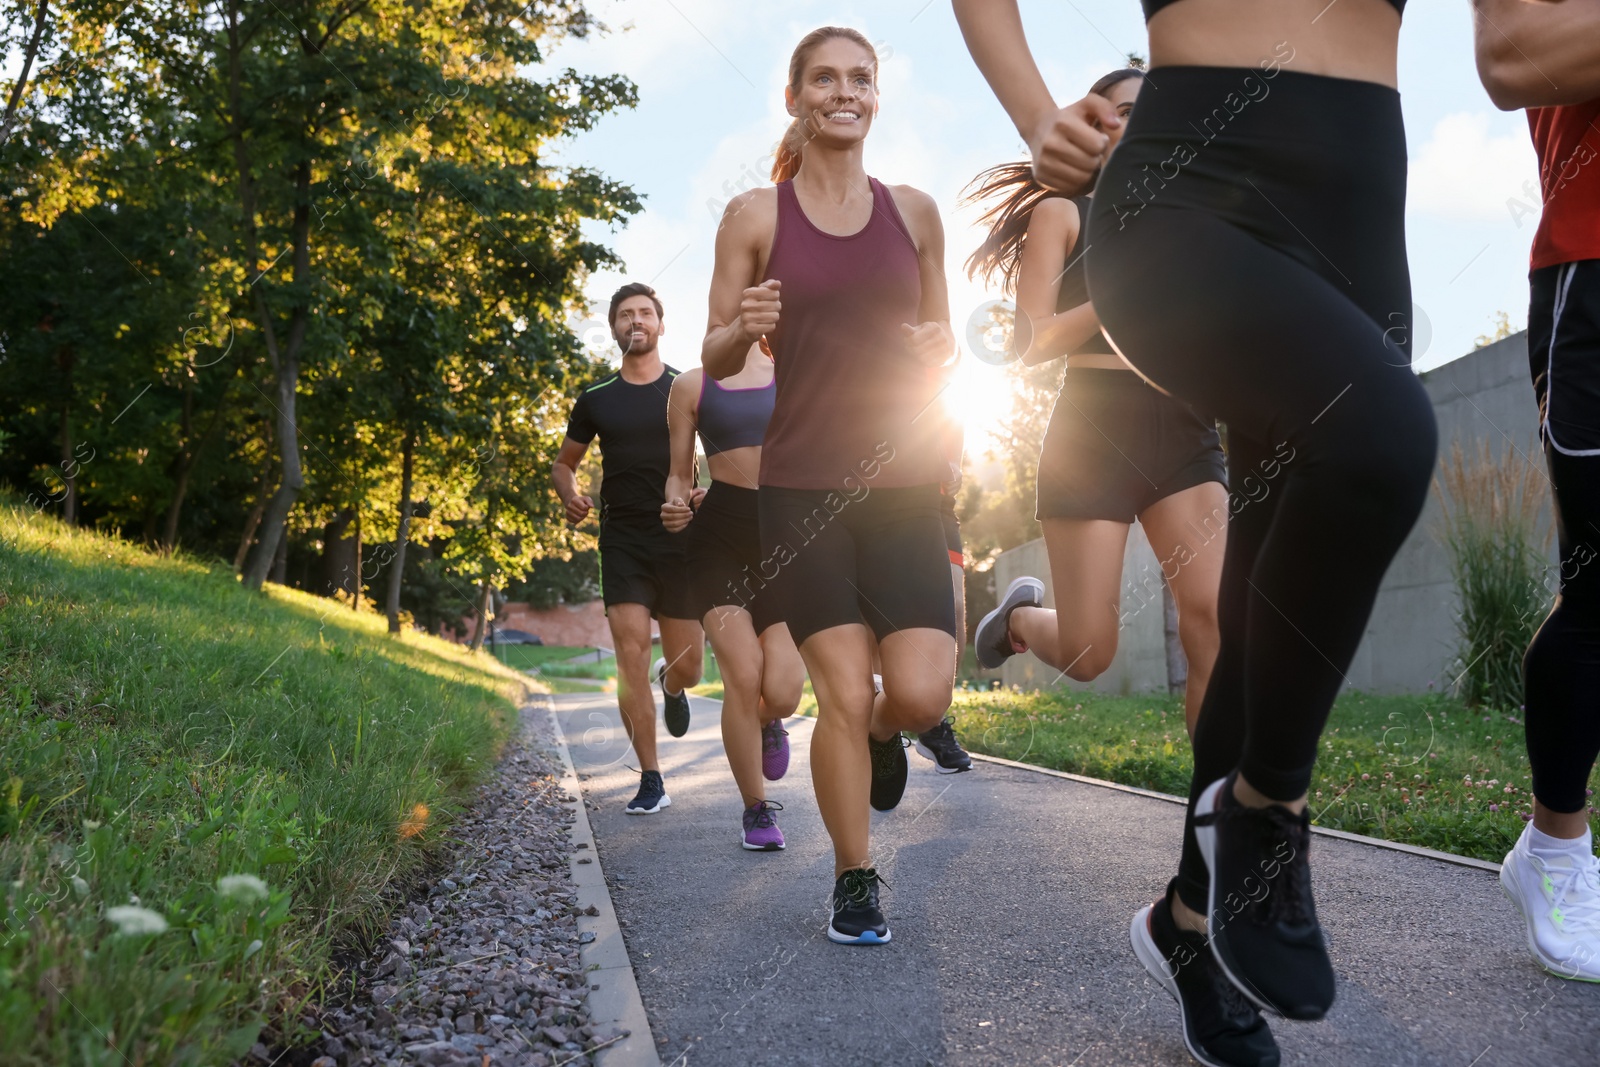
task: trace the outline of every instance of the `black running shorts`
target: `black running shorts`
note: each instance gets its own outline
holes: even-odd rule
[[[954,495],[941,492],[940,499],[940,514],[949,561],[953,566],[964,567],[964,546],[962,541],[959,520],[956,514],[956,500]]]
[[[1159,500],[1208,481],[1226,485],[1225,459],[1215,426],[1197,415],[1192,408],[1152,387],[1134,372],[1110,368],[1068,368],[1045,435],[1039,462],[1036,517],[1040,519],[1102,519],[1131,524],[1140,513]]]
[[[693,608],[701,618],[715,606],[731,605],[743,608],[751,614],[757,634],[782,619],[772,608],[774,596],[759,577],[761,558],[758,491],[719,481],[713,481],[687,530],[688,542],[687,561]]]
[[[1539,410],[1541,437],[1550,448],[1566,457],[1600,457],[1600,260],[1584,260],[1537,269],[1530,273],[1531,296],[1528,329],[1530,369]]]
[[[687,533],[671,534],[657,520],[652,525],[648,520],[622,525],[616,522],[603,524],[600,540],[600,563],[602,598],[606,607],[621,603],[635,603],[647,606],[654,617],[699,620],[701,614],[694,611],[688,584],[686,561]]]
[[[880,640],[892,632],[921,628],[938,629],[955,636],[955,611],[938,485],[891,488],[862,487],[852,496],[836,491],[762,487],[758,493],[763,554],[759,572],[777,594],[775,608],[787,623],[797,644],[819,631],[846,624],[865,623]]]

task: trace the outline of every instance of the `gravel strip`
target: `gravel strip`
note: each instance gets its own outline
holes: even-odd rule
[[[475,806],[452,831],[459,844],[454,870],[428,888],[427,897],[400,908],[374,955],[364,962],[352,1003],[321,1015],[322,1044],[310,1050],[297,1050],[292,1061],[318,1067],[391,1067],[403,1064],[472,1067],[590,1067],[595,1050],[626,1036],[626,1031],[593,1027],[585,1002],[590,985],[580,960],[580,944],[594,935],[577,931],[576,891],[570,875],[572,811],[561,804],[575,800],[561,786],[562,766],[547,713],[524,707],[517,736],[507,745],[494,778],[481,789]],[[252,1051],[252,1061],[271,1063],[275,1060],[261,1044]]]

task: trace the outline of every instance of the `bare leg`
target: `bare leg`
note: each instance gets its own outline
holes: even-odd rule
[[[880,643],[885,691],[876,702],[871,727],[872,736],[883,741],[902,731],[923,732],[939,724],[950,706],[957,647],[953,636],[939,629],[917,628],[887,634]]]
[[[1139,516],[1177,605],[1180,638],[1188,664],[1185,703],[1186,725],[1191,739],[1220,644],[1217,606],[1226,541],[1227,490],[1218,482],[1207,482],[1162,499]]]
[[[1010,631],[1014,640],[1020,641],[1045,663],[1077,681],[1090,681],[1105,671],[1115,656],[1120,618],[1122,566],[1129,526],[1108,520],[1045,519],[1043,523],[1056,609],[1020,607],[1010,615]]]
[[[662,617],[659,621],[663,655],[667,663],[666,680],[667,688],[675,694],[699,683],[703,673],[704,647],[704,633],[700,621]]]
[[[759,716],[761,723],[784,719],[794,714],[802,696],[807,670],[786,623],[775,623],[762,632],[759,639],[763,655],[763,669],[761,677],[761,705]]]
[[[755,633],[749,613],[736,606],[713,607],[705,617],[705,626],[722,675],[724,690],[721,719],[721,730],[726,756],[742,797],[742,805],[747,808],[765,799],[764,780],[761,769],[761,726],[758,715],[764,669],[763,648]]]
[[[659,770],[656,745],[656,704],[648,673],[651,652],[650,609],[642,604],[624,603],[611,605],[606,612],[614,646],[617,664],[618,708],[642,771]]]
[[[799,647],[818,701],[818,717],[810,745],[811,768],[818,808],[833,843],[835,854],[835,878],[847,869],[870,866],[869,796],[871,769],[867,741],[873,701],[869,632],[863,624],[855,623],[825,629],[807,638]]]

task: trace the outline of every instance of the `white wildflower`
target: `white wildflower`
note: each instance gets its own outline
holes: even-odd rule
[[[168,923],[161,913],[139,906],[127,905],[109,908],[106,913],[106,918],[117,926],[119,936],[131,936],[162,933],[168,929]]]
[[[268,887],[264,881],[255,875],[247,874],[235,874],[221,878],[217,885],[218,892],[224,897],[245,903],[264,901],[269,897]]]

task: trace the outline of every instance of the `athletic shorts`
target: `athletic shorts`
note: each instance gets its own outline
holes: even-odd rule
[[[762,545],[761,573],[776,593],[775,611],[786,621],[797,644],[819,631],[846,624],[866,623],[880,640],[892,632],[921,628],[938,629],[955,636],[955,607],[937,484],[887,488],[864,487],[854,498],[834,490],[808,490],[764,486],[758,491]]]
[[[782,619],[769,608],[775,598],[770,590],[763,590],[760,577],[761,547],[757,490],[713,480],[686,532],[688,537],[687,562],[693,608],[701,618],[715,606],[734,605],[749,611],[758,634]]]
[[[1600,260],[1584,260],[1537,269],[1530,273],[1530,307],[1528,323],[1528,345],[1531,375],[1538,405],[1541,438],[1547,446],[1566,457],[1600,456]]]
[[[949,561],[953,566],[964,567],[964,548],[961,536],[959,520],[956,514],[956,500],[954,495],[940,491],[940,514]]]
[[[1199,416],[1192,408],[1154,388],[1133,372],[1112,368],[1067,368],[1041,449],[1038,473],[1036,518],[1042,519],[1103,519],[1129,524],[1150,505],[1179,492],[1212,481],[1227,485],[1225,461],[1215,425]]]
[[[653,617],[699,620],[701,614],[694,611],[687,579],[686,554],[688,533],[671,534],[661,525],[657,516],[653,525],[646,520],[624,523],[614,520],[603,523],[600,539],[600,569],[602,600],[606,607],[621,603],[636,603],[648,606]]]

